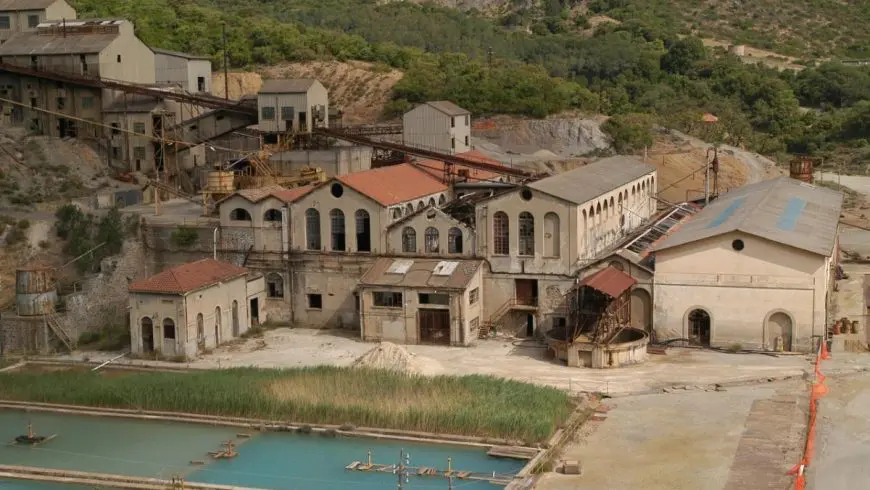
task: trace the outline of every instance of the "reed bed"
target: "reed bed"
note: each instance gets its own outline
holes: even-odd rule
[[[411,376],[387,371],[330,367],[276,370],[247,368],[185,373],[148,372],[131,373],[121,377],[107,377],[97,373],[70,371],[43,373],[12,372],[0,374],[0,399],[80,405],[84,406],[186,412],[199,414],[261,418],[311,424],[352,424],[361,426],[519,440],[531,443],[545,440],[567,419],[573,407],[568,395],[560,390],[480,375],[457,377],[445,376],[433,377]]]

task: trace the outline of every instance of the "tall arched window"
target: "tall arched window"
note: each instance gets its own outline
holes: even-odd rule
[[[446,202],[446,198],[442,193],[439,197],[438,201],[438,205],[441,206],[443,206]]]
[[[405,227],[402,232],[402,251],[405,253],[416,253],[417,249],[416,240],[416,232],[414,228],[410,227]]]
[[[346,247],[345,232],[345,220],[344,213],[338,209],[332,209],[330,213],[331,250],[336,251],[345,251]]]
[[[236,221],[251,221],[252,217],[248,211],[242,208],[235,208],[230,213],[230,219]]]
[[[426,253],[439,253],[439,233],[437,229],[433,227],[428,227],[425,231],[425,240],[424,244]]]
[[[509,250],[510,237],[509,228],[509,222],[507,214],[500,211],[493,214],[493,253],[500,255],[509,255]]]
[[[305,214],[306,222],[306,249],[311,250],[321,250],[321,226],[319,210],[312,208],[307,209]]]
[[[551,257],[560,257],[560,225],[559,216],[555,213],[550,212],[545,215],[544,220],[544,255]]]
[[[282,218],[281,211],[276,209],[269,209],[265,211],[263,219],[267,222],[280,222]]]
[[[518,219],[519,241],[519,255],[533,256],[535,252],[534,219],[533,214],[526,212],[521,212]]]
[[[414,207],[412,203],[408,203],[406,206],[405,213],[406,215],[411,214],[414,212]]]
[[[428,206],[431,207],[435,207],[436,203],[435,199],[434,198],[430,198],[428,202]]]
[[[271,272],[266,275],[267,296],[270,298],[284,298],[284,280],[281,274]]]
[[[163,336],[164,340],[176,340],[176,332],[175,323],[173,319],[166,317],[163,321]]]
[[[355,215],[356,235],[357,251],[371,252],[370,214],[365,210],[361,209],[356,211]]]
[[[463,239],[462,232],[458,227],[453,227],[448,230],[448,253],[455,254],[459,254],[463,253]]]

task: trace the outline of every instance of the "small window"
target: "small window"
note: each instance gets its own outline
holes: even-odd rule
[[[39,23],[39,16],[37,15],[28,15],[27,20],[28,18],[28,27],[31,28],[35,28]]]
[[[206,91],[206,88],[205,77],[201,76],[197,77],[197,90],[198,92],[202,92]]]
[[[566,327],[567,323],[567,321],[565,317],[553,317],[552,320],[552,324],[553,328],[562,328]]]
[[[120,130],[119,123],[114,122],[110,124],[111,126],[111,135],[118,135],[120,134]]]
[[[528,201],[532,199],[532,193],[530,189],[525,188],[520,192],[520,196],[524,201]]]
[[[479,298],[479,288],[473,288],[469,293],[469,304],[474,304],[478,302]]]
[[[230,219],[236,221],[252,221],[252,217],[248,211],[242,208],[236,208],[231,211],[230,215]]]
[[[374,306],[382,307],[397,308],[402,307],[403,301],[402,293],[394,292],[381,292],[373,292],[373,302]]]
[[[736,251],[741,251],[743,250],[745,246],[744,242],[740,239],[737,239],[732,242],[732,248]]]
[[[343,194],[343,187],[341,184],[337,183],[333,183],[330,189],[330,191],[333,197],[340,198]]]
[[[6,30],[10,29],[10,17],[8,16],[0,16],[0,29]]]
[[[121,148],[117,146],[113,146],[111,149],[112,158],[115,159],[120,159],[121,157]]]
[[[469,136],[465,136],[465,146],[469,146]]]
[[[174,321],[170,318],[166,318],[163,322],[163,335],[164,339],[169,340],[176,340],[176,329]]]
[[[64,110],[65,108],[65,97],[58,97],[56,103],[57,101],[57,109],[60,110]]]
[[[121,55],[119,53],[116,57],[117,62],[120,63],[121,63],[122,59]]]
[[[133,125],[133,132],[141,134],[145,134],[145,123],[143,122],[135,122]]]
[[[471,116],[467,115],[465,117],[465,125],[468,126],[470,125],[470,117]]]
[[[275,116],[275,109],[274,107],[264,106],[261,110],[261,119],[266,120],[274,120]]]
[[[293,121],[295,113],[294,107],[285,106],[281,108],[281,117],[283,121]]]
[[[451,128],[454,128],[455,126],[455,117],[451,117],[450,122],[451,120]]]
[[[266,276],[267,294],[268,298],[284,298],[284,293],[283,289],[284,283],[283,277],[277,273],[271,273]]]
[[[455,149],[455,137],[452,137],[451,140],[451,149]]]
[[[450,298],[448,294],[440,293],[418,293],[418,301],[420,304],[441,305],[449,305],[449,300]]]
[[[322,309],[322,294],[307,294],[308,302],[308,308],[313,309]]]
[[[133,148],[133,155],[134,159],[144,160],[146,157],[146,150],[144,146],[137,146]]]
[[[81,105],[83,109],[89,109],[94,107],[94,97],[92,96],[83,96],[82,99]]]
[[[282,215],[280,210],[274,209],[268,209],[264,214],[264,221],[271,222],[280,222],[282,219]]]

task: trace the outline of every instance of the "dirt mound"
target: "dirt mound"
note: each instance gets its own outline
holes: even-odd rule
[[[498,116],[490,119],[474,121],[473,135],[497,144],[508,152],[531,155],[544,150],[562,158],[581,156],[609,148],[610,144],[609,137],[600,130],[600,120],[578,117],[560,117],[545,119],[523,119],[505,116]]]
[[[240,99],[243,95],[256,94],[260,89],[263,82],[261,74],[252,72],[228,72],[229,82],[228,87],[230,99]],[[224,73],[217,72],[212,74],[212,82],[211,91],[215,96],[224,97],[226,85],[224,81]]]
[[[381,369],[401,372],[409,374],[418,374],[422,372],[422,367],[418,362],[414,355],[402,347],[389,342],[381,342],[375,347],[355,360],[351,365],[354,367]]]

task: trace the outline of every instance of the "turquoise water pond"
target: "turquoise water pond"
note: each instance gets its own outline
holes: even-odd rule
[[[189,424],[15,411],[0,411],[0,441],[8,441],[25,432],[29,421],[38,435],[58,434],[56,438],[43,446],[34,448],[0,445],[0,463],[137,476],[169,478],[181,474],[186,480],[244,486],[275,490],[384,490],[396,487],[396,476],[387,474],[373,474],[347,471],[343,468],[353,461],[364,461],[369,450],[375,463],[396,464],[402,449],[409,453],[411,465],[446,468],[449,456],[455,470],[482,472],[517,473],[524,462],[487,457],[483,450],[457,446],[419,444],[358,438],[330,438],[321,436],[278,433],[256,434],[253,438],[237,440],[239,457],[228,460],[210,461],[206,453],[219,449],[223,441],[235,438],[240,429]],[[16,481],[0,480],[0,490],[52,490],[71,487]],[[428,489],[448,489],[446,479],[410,477],[409,488]],[[454,487],[466,490],[497,489],[487,482],[463,482],[454,482]],[[206,466],[189,465],[192,460],[208,461]]]

